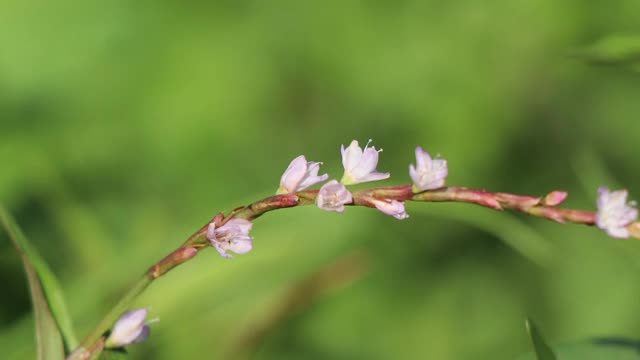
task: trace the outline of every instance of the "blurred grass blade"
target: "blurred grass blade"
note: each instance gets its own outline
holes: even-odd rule
[[[526,327],[533,345],[535,352],[537,360],[557,360],[557,357],[548,345],[539,331],[535,324],[531,319],[526,319]]]
[[[602,39],[588,47],[574,51],[572,55],[588,63],[599,65],[626,66],[633,68],[640,63],[640,35],[612,35]]]
[[[245,359],[255,354],[262,343],[290,318],[294,314],[308,309],[318,300],[340,289],[350,286],[364,276],[369,270],[369,255],[363,250],[354,250],[328,263],[322,265],[315,271],[302,279],[291,287],[282,295],[277,304],[261,315],[257,316],[248,324],[243,326],[238,336],[233,336],[226,355],[221,358],[238,359]]]
[[[640,341],[623,338],[601,338],[597,339],[554,347],[554,351],[560,360],[640,360]],[[541,359],[536,352],[531,352],[519,357],[518,360],[532,360]]]
[[[64,359],[64,348],[60,332],[47,304],[45,296],[34,268],[28,261],[24,254],[21,254],[23,261],[29,284],[34,311],[34,315],[36,327],[37,358],[40,360],[60,360]]]
[[[77,346],[77,341],[74,335],[69,315],[57,280],[47,265],[35,250],[31,246],[11,215],[0,204],[0,222],[19,253],[23,262],[27,276],[33,304],[36,323],[36,331],[39,359],[64,359],[64,345],[68,351]]]

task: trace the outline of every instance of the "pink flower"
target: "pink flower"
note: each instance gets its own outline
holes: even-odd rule
[[[120,317],[114,325],[110,335],[105,344],[106,348],[115,348],[122,347],[144,341],[149,336],[150,332],[149,324],[158,321],[157,319],[144,323],[147,316],[147,309],[138,309],[126,312]]]
[[[222,256],[226,258],[230,258],[233,257],[225,252],[230,250],[237,254],[244,254],[248,252],[252,249],[252,237],[248,236],[253,224],[245,219],[237,219],[233,218],[217,229],[214,222],[210,223],[206,235],[212,245],[218,252]]]
[[[598,189],[598,210],[596,214],[596,223],[597,227],[607,232],[608,235],[617,238],[628,238],[630,235],[626,226],[634,222],[638,214],[638,210],[632,207],[627,204],[628,191],[624,190],[610,192],[605,186]]]
[[[397,219],[401,220],[405,219],[409,217],[405,210],[405,206],[404,202],[399,201],[395,200],[382,200],[372,198],[368,200],[379,210],[386,214],[394,217]]]
[[[369,141],[363,150],[359,146],[358,141],[353,140],[349,146],[345,149],[343,144],[341,147],[342,161],[344,168],[344,174],[341,180],[344,185],[356,184],[364,182],[386,179],[390,177],[390,173],[381,173],[376,171],[376,167],[378,162],[378,152],[383,150],[376,150],[375,147],[368,147]]]
[[[427,190],[436,189],[444,186],[448,172],[447,161],[442,159],[432,159],[431,156],[420,147],[417,147],[415,151],[416,159],[416,167],[412,164],[410,165],[409,172],[414,184],[413,189],[414,192],[419,192]]]
[[[344,185],[335,180],[331,180],[322,186],[319,191],[317,197],[317,206],[321,209],[329,211],[334,211],[341,214],[345,209],[344,205],[352,202],[352,194],[348,191]]]
[[[318,176],[319,166],[323,163],[317,162],[308,162],[305,157],[301,155],[292,160],[288,167],[281,177],[280,184],[277,194],[282,194],[295,193],[315,184],[325,181],[328,177],[328,173]]]

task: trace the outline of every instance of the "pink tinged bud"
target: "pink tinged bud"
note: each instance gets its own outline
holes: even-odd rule
[[[447,161],[443,159],[432,159],[431,156],[420,147],[417,147],[415,151],[416,159],[416,166],[410,163],[409,172],[413,182],[413,191],[418,192],[440,188],[444,186],[448,172]]]
[[[628,193],[626,190],[610,191],[605,187],[598,188],[598,210],[596,214],[596,223],[597,227],[605,231],[609,235],[616,238],[627,238],[631,235],[626,227],[630,224],[635,221],[638,215],[638,211],[633,206],[635,204],[627,204],[627,199]]]
[[[546,195],[542,202],[542,205],[547,206],[556,206],[560,204],[565,201],[568,195],[568,193],[563,191],[554,191]]]
[[[392,216],[400,221],[409,217],[405,210],[405,206],[404,202],[393,200],[388,200],[370,199],[370,202],[379,210],[388,215]]]
[[[335,180],[331,180],[322,186],[319,191],[317,197],[317,206],[321,209],[329,211],[334,211],[341,214],[345,209],[344,205],[346,204],[353,203],[352,194],[348,191],[344,185]]]
[[[187,247],[189,248],[186,248],[182,251],[181,256],[182,259],[187,260],[196,256],[198,251],[197,250],[197,249],[191,247]]]
[[[252,238],[249,234],[253,224],[249,221],[245,219],[231,219],[217,229],[214,222],[210,223],[207,232],[207,237],[212,245],[222,257],[229,258],[233,257],[226,251],[231,251],[237,254],[244,254],[248,252],[252,249]]]
[[[318,176],[319,168],[322,163],[316,162],[308,162],[305,157],[301,155],[292,160],[282,176],[280,182],[280,186],[276,194],[284,194],[293,193],[304,190],[306,188],[324,181],[328,179],[328,174],[325,174]]]
[[[358,141],[353,140],[349,146],[345,150],[344,145],[341,146],[342,160],[344,168],[344,174],[340,182],[346,185],[356,184],[370,181],[374,181],[386,179],[390,177],[390,173],[383,173],[377,172],[376,168],[378,161],[378,153],[383,150],[376,150],[375,147],[368,147],[369,141],[363,150],[359,146]]]
[[[149,324],[158,320],[154,320],[144,323],[147,316],[147,309],[139,309],[126,312],[116,322],[105,344],[106,348],[115,348],[122,347],[141,342],[145,340],[149,336],[150,332]]]

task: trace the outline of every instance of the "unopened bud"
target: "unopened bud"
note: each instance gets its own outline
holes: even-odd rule
[[[563,191],[553,191],[551,192],[545,196],[541,203],[542,205],[547,206],[556,206],[560,204],[565,201],[568,196],[568,193]]]
[[[108,339],[106,340],[105,347],[110,348],[117,348],[126,346],[144,341],[149,336],[150,332],[149,323],[157,321],[156,319],[149,322],[145,322],[147,315],[147,309],[138,309],[126,312],[118,319],[114,326]]]

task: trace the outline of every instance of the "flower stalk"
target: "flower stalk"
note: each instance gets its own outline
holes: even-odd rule
[[[367,145],[363,150],[354,139],[349,147],[341,149],[345,172],[341,181],[332,180],[326,183],[318,190],[303,190],[328,179],[328,174],[318,175],[320,163],[307,161],[303,155],[293,160],[283,175],[277,194],[233,210],[226,215],[220,213],[194,233],[178,248],[152,266],[125,294],[76,350],[66,359],[71,360],[90,359],[98,355],[104,348],[106,337],[115,322],[126,313],[133,300],[154,281],[171,270],[195,257],[201,249],[213,247],[225,258],[231,257],[226,251],[244,254],[252,249],[252,237],[248,235],[253,225],[252,221],[270,211],[308,205],[316,205],[321,209],[342,213],[345,206],[360,206],[374,208],[399,220],[410,218],[405,209],[406,202],[454,202],[474,204],[499,211],[508,209],[561,223],[569,222],[588,225],[595,225],[615,237],[632,237],[640,239],[640,222],[635,221],[638,214],[634,203],[627,203],[627,190],[611,192],[605,188],[601,188],[597,212],[576,210],[558,207],[567,199],[567,193],[563,191],[553,191],[541,197],[455,187],[443,187],[449,170],[445,159],[433,159],[421,148],[416,148],[416,166],[410,165],[412,184],[390,187],[381,187],[349,191],[346,185],[386,179],[390,174],[376,171],[379,151]],[[131,322],[133,330],[141,330],[144,325]],[[126,344],[135,341],[116,341],[112,339],[112,343]]]

